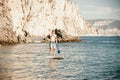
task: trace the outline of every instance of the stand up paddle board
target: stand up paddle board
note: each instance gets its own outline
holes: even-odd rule
[[[56,57],[52,57],[52,59],[65,59],[63,57],[59,56],[54,56]]]
[[[64,59],[64,57],[60,56],[46,56],[46,58],[55,59]]]

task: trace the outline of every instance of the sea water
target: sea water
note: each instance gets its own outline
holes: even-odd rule
[[[57,60],[48,58],[47,56],[49,56],[49,47],[48,43],[39,43],[41,42],[33,43],[25,43],[19,44],[12,46],[5,46],[0,48],[0,80],[120,80],[120,37],[82,37],[80,38],[84,41],[80,42],[77,42],[61,43],[58,44],[61,51],[61,53],[56,55],[58,56],[62,56],[65,58],[62,60]]]

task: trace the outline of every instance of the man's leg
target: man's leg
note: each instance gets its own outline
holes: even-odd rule
[[[56,55],[56,43],[54,43],[54,53],[53,51],[55,57]]]
[[[53,52],[55,57],[56,55],[56,48],[55,47]]]
[[[53,50],[53,45],[51,41],[50,43],[50,56],[52,56]]]
[[[52,48],[50,48],[50,56],[52,56]]]

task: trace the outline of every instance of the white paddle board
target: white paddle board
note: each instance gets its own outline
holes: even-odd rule
[[[52,59],[65,59],[61,56],[54,56],[56,57],[52,57]]]

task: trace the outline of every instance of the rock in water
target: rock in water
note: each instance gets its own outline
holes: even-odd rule
[[[55,29],[55,34],[57,35],[58,41],[59,42],[81,42],[82,41],[79,37],[70,35],[65,32],[64,30],[59,30]],[[48,36],[46,37],[41,41],[44,42],[49,42],[50,40],[50,35],[46,35]]]
[[[14,32],[13,32],[11,28],[4,28],[6,27],[2,28],[0,26],[0,44],[3,45],[7,45],[14,44],[18,43],[18,41],[17,37]]]

